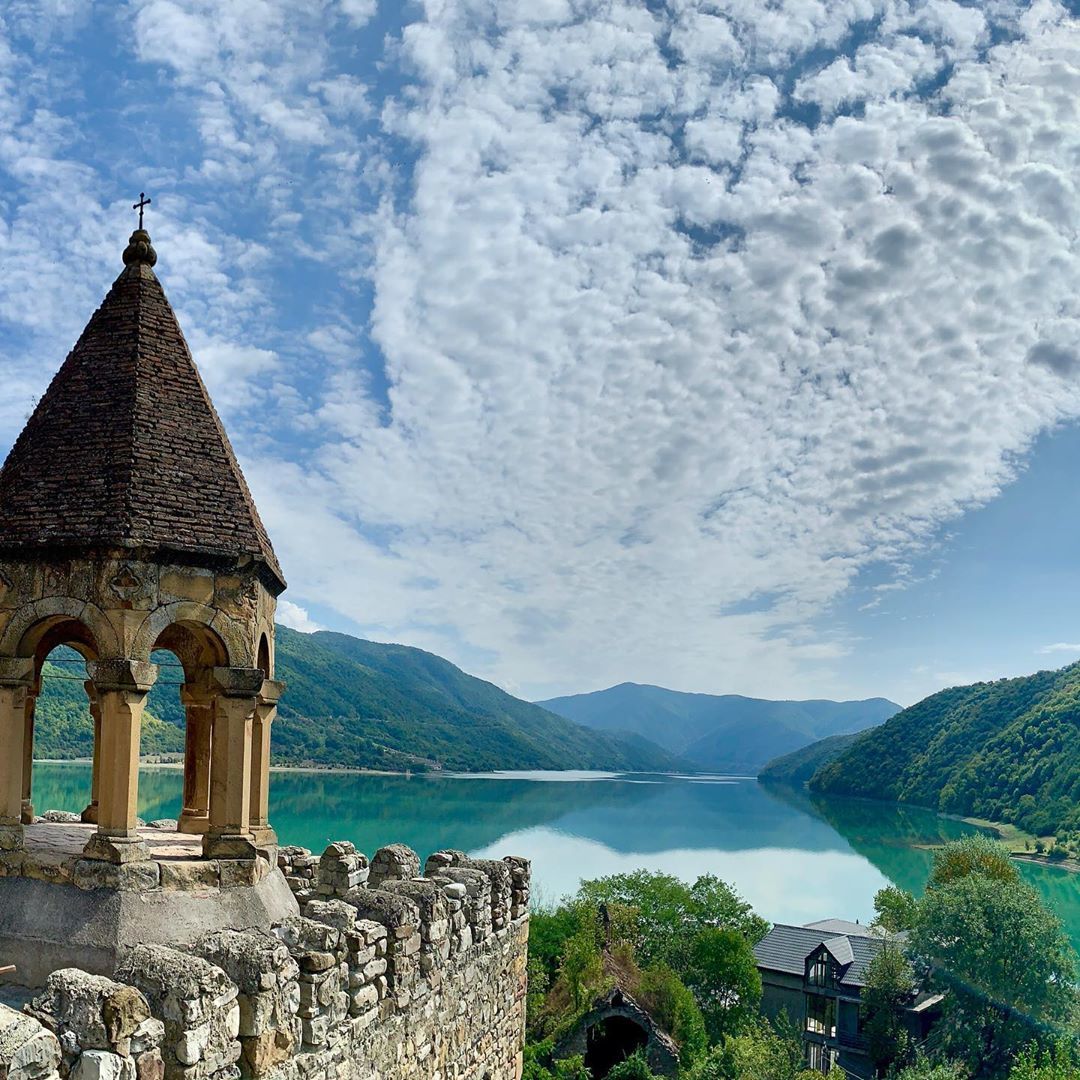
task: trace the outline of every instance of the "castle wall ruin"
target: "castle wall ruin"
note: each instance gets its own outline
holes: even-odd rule
[[[183,948],[141,943],[127,952],[111,979],[69,967],[53,972],[20,1014],[0,1005],[0,1077],[12,1080],[371,1080],[520,1080],[524,1042],[530,865],[524,859],[474,860],[452,850],[431,856],[421,877],[417,855],[401,844],[381,849],[370,862],[349,843],[336,843],[319,857],[299,847],[282,848],[277,860],[301,911],[266,929],[214,930]]]

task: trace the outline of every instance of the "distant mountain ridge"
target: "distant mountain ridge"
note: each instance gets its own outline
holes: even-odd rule
[[[860,796],[916,804],[946,812],[1014,823],[1040,836],[1080,829],[1080,663],[1062,669],[943,690],[900,712],[874,731],[867,732],[813,774],[809,787],[815,792]]]
[[[544,708],[598,731],[633,733],[656,744],[697,769],[754,775],[773,758],[795,751],[828,736],[858,732],[877,725],[899,712],[902,706],[883,698],[840,702],[817,699],[801,701],[774,701],[741,696],[687,693],[650,685],[624,683],[599,691],[550,699],[536,703]]]
[[[279,625],[276,640],[276,676],[288,684],[272,734],[275,764],[311,764],[399,770],[437,768],[471,771],[502,769],[595,769],[615,771],[671,771],[682,766],[674,756],[642,738],[590,730],[507,693],[492,684],[469,675],[441,657],[408,646],[378,643],[324,631],[308,635]],[[92,731],[76,653],[56,650],[46,668],[43,689],[37,705],[35,751],[38,757],[87,757],[92,752]],[[160,678],[148,698],[143,753],[176,753],[183,750],[183,713],[177,695],[183,677],[172,656],[163,653]]]

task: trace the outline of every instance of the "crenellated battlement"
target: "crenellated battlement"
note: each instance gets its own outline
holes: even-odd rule
[[[438,852],[428,859],[423,877],[417,855],[400,844],[378,850],[371,861],[347,842],[330,845],[320,857],[297,847],[281,848],[277,860],[301,910],[266,929],[218,930],[200,936],[190,946],[139,945],[127,953],[111,979],[70,968],[54,972],[21,1017],[0,1011],[0,1076],[7,1070],[10,1080],[217,1080],[301,1080],[308,1077],[488,1077],[492,1080],[515,1080],[520,1076],[525,1017],[529,865],[524,859],[474,860],[457,851]]]

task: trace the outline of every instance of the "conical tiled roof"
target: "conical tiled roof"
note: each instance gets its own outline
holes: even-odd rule
[[[0,550],[126,548],[229,562],[249,556],[264,564],[276,592],[285,585],[282,573],[225,432],[197,370],[175,316],[152,267],[156,258],[147,235],[139,230],[124,254],[126,265],[44,395],[0,470]]]

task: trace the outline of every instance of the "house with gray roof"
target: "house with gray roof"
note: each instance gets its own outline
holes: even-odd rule
[[[808,1067],[824,1072],[839,1068],[852,1077],[869,1078],[876,1074],[864,1029],[865,1015],[861,997],[870,963],[887,942],[883,934],[867,925],[836,919],[829,919],[801,926],[778,924],[753,948],[762,981],[762,1011],[773,1020],[783,1013],[802,1031]],[[940,999],[919,995],[908,1010],[910,1028],[917,1039],[924,1039],[935,1017]]]

